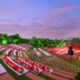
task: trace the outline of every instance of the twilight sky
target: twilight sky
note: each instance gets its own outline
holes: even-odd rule
[[[30,37],[34,36],[42,38],[47,38],[54,39],[58,38],[59,39],[63,38],[66,39],[64,38],[76,37],[80,37],[80,0],[0,0],[0,32],[2,33],[6,33],[10,35],[13,34],[19,33],[21,37],[26,38],[32,38]]]

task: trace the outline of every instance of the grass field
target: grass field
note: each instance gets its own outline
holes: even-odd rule
[[[0,51],[0,55],[3,55],[3,50],[1,53]]]
[[[68,61],[71,63],[79,67],[80,67],[80,60],[70,60],[72,61]]]
[[[12,51],[10,51],[8,55],[9,56],[11,56]]]

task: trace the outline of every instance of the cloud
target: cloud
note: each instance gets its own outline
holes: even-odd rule
[[[31,19],[34,21],[36,21],[40,19],[40,17],[35,17]]]
[[[65,17],[66,23],[64,25],[60,25],[60,27],[55,27],[48,25],[43,25],[39,23],[35,22],[31,23],[33,24],[27,25],[13,24],[0,24],[0,32],[4,33],[8,33],[9,35],[19,33],[21,37],[26,38],[32,38],[30,37],[35,36],[43,38],[58,39],[64,38],[65,39],[66,38],[79,36],[80,34],[80,30],[79,32],[80,28],[80,18],[69,18],[68,16],[67,20]]]
[[[75,16],[75,18],[69,16],[63,15],[69,11],[78,7],[78,5],[73,5],[69,6],[66,6],[62,7],[52,8],[46,11],[48,12],[45,13],[48,13],[44,15],[43,14],[44,18],[43,20],[42,17],[36,17],[32,18],[32,22],[30,22],[29,19],[29,16],[28,19],[25,19],[25,17],[21,18],[18,19],[18,17],[11,19],[13,18],[9,19],[6,19],[6,20],[3,18],[0,19],[0,32],[5,33],[12,34],[19,33],[21,37],[28,38],[32,38],[30,37],[35,36],[43,38],[48,38],[52,39],[59,38],[68,38],[72,36],[72,37],[75,36],[79,36],[80,34],[80,18],[77,18],[80,16]],[[10,11],[10,14],[18,9],[15,10],[15,8],[13,9],[12,7],[13,11],[12,11],[10,7],[9,11],[8,9],[5,10],[8,10],[7,13],[8,15]],[[19,11],[16,12],[18,12],[17,14],[18,16]],[[42,19],[42,24],[40,20]],[[29,22],[29,24],[25,24],[28,23],[28,20]]]
[[[51,22],[51,21],[56,19],[57,18],[61,15],[68,11],[78,7],[80,7],[80,5],[69,5],[71,6],[66,6],[62,7],[52,8],[47,10],[47,14],[44,18],[44,21],[47,23]]]

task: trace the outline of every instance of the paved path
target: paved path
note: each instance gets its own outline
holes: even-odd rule
[[[59,80],[70,80],[56,75],[50,74],[44,71],[41,73],[43,74],[54,79]]]
[[[3,59],[4,55],[0,55],[0,59]]]
[[[72,76],[76,76],[76,74],[72,72],[68,72],[64,70],[61,70],[57,68],[56,69],[51,67],[54,71],[62,73],[68,75]]]
[[[25,75],[33,80],[46,80],[30,72],[26,73]]]
[[[11,74],[5,73],[1,75],[0,76],[0,80],[16,80],[14,78],[9,75]]]

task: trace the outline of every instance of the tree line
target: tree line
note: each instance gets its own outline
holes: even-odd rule
[[[0,34],[0,44],[12,44],[10,43],[18,44],[25,43],[26,44],[30,44],[35,47],[65,47],[66,46],[66,42],[67,42],[70,40],[58,39],[53,40],[46,38],[36,38],[35,36],[30,39],[22,38],[18,35],[20,34],[11,35],[9,36],[6,34]],[[77,39],[74,38],[70,41],[74,42],[80,42],[80,39],[77,38]]]

